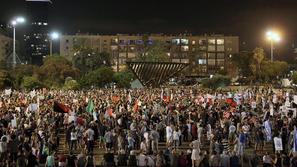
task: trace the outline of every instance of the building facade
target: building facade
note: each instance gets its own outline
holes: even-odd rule
[[[144,42],[145,39],[147,44],[152,44],[157,41],[163,43],[168,55],[172,62],[190,63],[190,67],[187,74],[193,76],[207,74],[213,74],[219,70],[228,68],[228,63],[233,55],[239,52],[239,37],[235,36],[213,35],[196,36],[188,35],[171,36],[158,34],[152,34],[148,36],[138,35],[125,35],[121,34],[115,35],[78,35],[65,35],[60,38],[60,54],[69,59],[76,55],[78,48],[84,47],[88,47],[101,52],[109,52],[112,56],[114,65],[122,67],[129,60],[135,60],[139,55],[143,54]]]
[[[28,30],[25,36],[25,41],[26,53],[32,64],[36,64],[38,65],[42,64],[43,58],[47,55],[49,54],[49,41],[48,34],[49,32],[48,13],[52,2],[49,0],[26,0],[27,9],[28,21],[30,25],[28,26]]]

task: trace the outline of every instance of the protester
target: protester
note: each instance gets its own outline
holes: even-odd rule
[[[59,166],[75,165],[80,166],[94,166],[97,152],[105,152],[104,159],[106,165],[113,166],[117,164],[132,166],[172,166],[176,165],[183,166],[234,166],[243,165],[258,166],[262,165],[261,158],[264,166],[285,166],[294,165],[296,161],[297,141],[297,133],[294,127],[297,126],[296,111],[297,96],[294,91],[278,90],[268,87],[261,88],[255,87],[249,87],[238,90],[221,90],[215,91],[189,87],[178,87],[174,88],[132,90],[118,89],[62,90],[48,90],[44,89],[28,91],[7,91],[0,94],[0,166],[10,165],[29,166],[40,164],[52,167],[55,162]],[[60,151],[62,146],[60,141],[63,136],[66,143],[65,152]],[[263,155],[263,151],[272,147],[268,154]]]

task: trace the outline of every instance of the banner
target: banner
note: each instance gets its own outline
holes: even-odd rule
[[[282,151],[283,149],[282,142],[281,138],[277,137],[275,137],[274,140],[275,150],[278,151]]]
[[[5,95],[10,96],[12,92],[12,90],[10,89],[6,89],[5,91]]]
[[[28,106],[28,110],[31,111],[37,111],[38,109],[38,104],[34,103],[32,103]]]

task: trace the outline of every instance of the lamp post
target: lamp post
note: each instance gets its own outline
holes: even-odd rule
[[[11,21],[11,24],[13,28],[13,58],[12,67],[15,68],[16,64],[16,26],[17,24],[21,24],[25,22],[25,19],[22,17],[17,17]]]
[[[53,46],[52,42],[53,40],[57,40],[59,37],[60,36],[58,32],[52,32],[50,35],[50,56],[52,56],[53,50]]]
[[[271,57],[271,61],[273,61],[273,54],[274,50],[273,52],[274,48],[274,42],[279,42],[281,40],[280,35],[276,32],[272,31],[268,31],[267,33],[266,31],[266,36],[269,41],[270,41],[270,45],[271,49],[270,47]]]

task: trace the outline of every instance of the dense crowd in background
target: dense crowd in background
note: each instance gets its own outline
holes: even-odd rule
[[[220,90],[216,91],[187,87],[174,88],[126,90],[127,89],[100,89],[72,91],[42,89],[29,91],[18,91],[9,89],[1,91],[0,108],[0,166],[7,166],[32,167],[42,164],[49,167],[57,166],[62,167],[84,167],[95,166],[95,159],[94,152],[100,148],[104,153],[102,166],[143,166],[160,167],[167,166],[190,167],[230,167],[244,166],[251,167],[261,166],[292,167],[297,166],[297,162],[296,105],[297,97],[293,91],[275,90],[269,87],[258,88],[253,87],[236,90]],[[68,154],[58,153],[61,133],[65,135]],[[159,143],[166,142],[166,149],[159,149]],[[186,143],[190,149],[185,150],[179,148]],[[267,144],[271,144],[272,152],[265,150]]]

